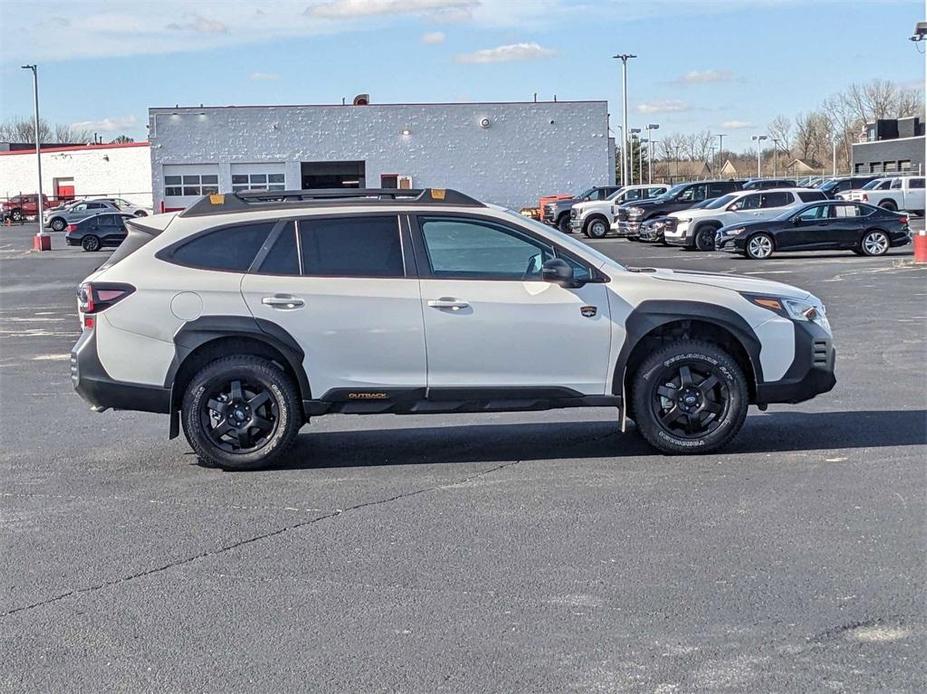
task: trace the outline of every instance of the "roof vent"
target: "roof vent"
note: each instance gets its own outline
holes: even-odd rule
[[[354,106],[364,106],[369,105],[370,99],[369,94],[363,93],[355,96],[352,102]]]

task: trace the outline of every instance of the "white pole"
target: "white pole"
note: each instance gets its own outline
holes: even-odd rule
[[[34,133],[37,167],[38,184],[37,189],[37,219],[39,227],[37,234],[39,236],[44,235],[44,222],[43,215],[44,211],[42,182],[41,159],[40,137],[39,122],[40,124],[37,70],[37,64],[21,66],[24,69],[30,69],[33,75],[34,97]]]
[[[832,176],[837,177],[837,139],[835,135],[832,144],[833,147],[832,152]]]
[[[630,178],[631,160],[629,154],[628,145],[630,138],[630,133],[628,127],[628,86],[627,63],[629,59],[636,58],[636,56],[631,54],[616,54],[613,58],[622,60],[622,81],[623,103],[622,158],[623,181],[633,183]]]

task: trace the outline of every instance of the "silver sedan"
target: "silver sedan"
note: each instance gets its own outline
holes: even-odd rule
[[[110,202],[95,200],[77,202],[62,209],[50,210],[45,213],[45,225],[56,231],[64,231],[68,225],[75,223],[92,216],[106,212],[121,213],[120,209]]]

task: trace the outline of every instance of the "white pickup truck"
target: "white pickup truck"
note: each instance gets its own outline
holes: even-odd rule
[[[614,219],[614,210],[623,203],[632,201],[652,198],[662,194],[668,189],[668,185],[656,184],[637,184],[623,187],[604,200],[592,200],[574,204],[570,212],[570,228],[574,233],[581,231],[584,235],[594,238],[603,238],[607,234]]]
[[[842,194],[845,199],[863,202],[893,211],[917,212],[923,215],[925,208],[925,176],[899,176],[891,178],[887,186],[883,183],[876,187],[848,191]]]

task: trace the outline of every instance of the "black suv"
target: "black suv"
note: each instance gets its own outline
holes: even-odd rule
[[[884,176],[884,173],[879,175],[875,175],[853,176],[827,179],[817,186],[829,199],[836,199],[837,194],[843,192],[854,189],[858,189],[875,179]]]
[[[541,211],[542,221],[550,225],[558,227],[563,233],[570,233],[570,210],[575,203],[606,199],[622,186],[601,186],[591,188],[576,197],[547,203]]]
[[[638,236],[642,222],[657,217],[667,215],[673,212],[688,209],[705,200],[716,198],[743,188],[744,182],[735,180],[724,180],[720,181],[698,181],[678,184],[661,196],[652,199],[632,202],[620,206],[617,211],[616,222],[618,235],[633,238]]]
[[[796,181],[793,179],[768,178],[770,179],[752,179],[743,184],[743,190],[765,190],[779,188],[791,188],[797,186]]]

